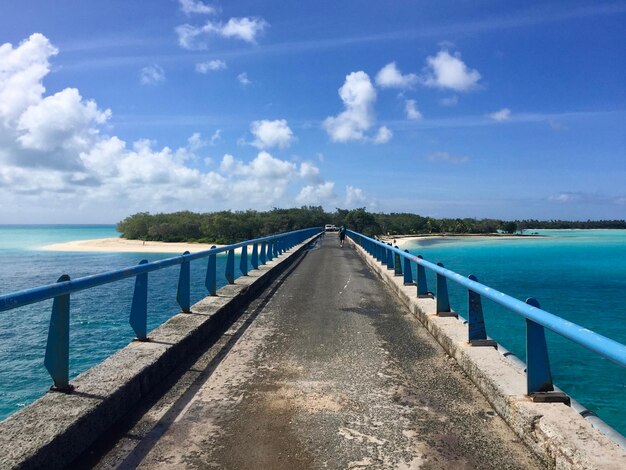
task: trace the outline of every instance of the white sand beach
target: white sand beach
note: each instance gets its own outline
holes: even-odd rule
[[[193,253],[208,250],[213,246],[212,244],[194,243],[170,243],[151,241],[131,240],[120,238],[103,238],[101,239],[82,240],[50,245],[41,247],[42,250],[51,251],[80,252],[118,252],[141,253],[170,253],[181,254],[187,251]],[[214,245],[218,247],[225,245]]]
[[[480,240],[481,239],[499,239],[504,240],[534,238],[541,237],[536,235],[521,235],[499,234],[444,234],[446,235],[438,234],[421,234],[419,235],[401,235],[396,237],[392,236],[385,236],[379,237],[382,241],[393,244],[399,248],[404,248],[416,240],[425,238],[436,239],[452,239],[471,238]]]

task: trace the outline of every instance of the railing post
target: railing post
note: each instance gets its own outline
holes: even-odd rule
[[[190,313],[190,262],[185,259],[181,264],[176,300],[181,308],[181,311],[185,313]],[[190,254],[188,250],[183,253],[183,256]]]
[[[254,269],[258,269],[259,265],[258,247],[258,243],[254,243],[253,246],[251,256],[251,264]]]
[[[404,257],[404,285],[413,285],[413,277],[412,272],[411,261],[408,257]],[[405,253],[409,254],[409,250],[405,250],[404,249]]]
[[[138,341],[147,341],[147,309],[148,287],[148,273],[137,274],[135,278],[135,285],[131,307],[129,322],[134,331]],[[149,262],[144,259],[139,262],[139,265],[147,264]]]
[[[386,265],[387,263],[387,250],[385,246],[381,245],[379,245],[380,249],[380,261],[382,265]]]
[[[496,341],[487,339],[487,335],[486,330],[483,313],[481,296],[475,292],[468,289],[468,341],[471,346],[488,346],[497,347]],[[477,276],[471,274],[468,278],[473,281],[478,282]]]
[[[402,267],[401,255],[398,253],[394,251],[394,276],[403,276]]]
[[[427,284],[426,272],[424,266],[416,262],[417,278],[417,296],[421,298],[429,296]],[[419,254],[416,258],[423,259],[423,257]]]
[[[279,248],[280,240],[279,238],[275,238],[272,245],[273,253],[272,253],[274,258],[278,257],[279,255]]]
[[[216,296],[216,286],[217,274],[216,269],[217,265],[216,260],[216,253],[211,253],[208,257],[207,270],[205,280],[205,286],[211,296]],[[210,248],[215,250],[216,246],[214,245]]]
[[[569,405],[570,399],[566,394],[558,392],[554,392],[544,327],[526,318],[526,345],[527,355],[526,359],[527,371],[527,394],[533,398],[533,401],[540,402],[563,402]],[[533,307],[540,308],[539,302],[533,298],[528,298],[525,302]]]
[[[229,284],[233,284],[234,282],[234,249],[229,249],[227,255],[227,259],[226,263],[225,276]]]
[[[448,293],[447,283],[447,279],[442,274],[436,273],[436,311],[438,316],[455,316],[451,311]],[[441,263],[437,263],[437,265],[443,268],[445,266]]]
[[[390,270],[394,269],[394,255],[393,251],[389,248],[386,248],[387,253],[386,257],[387,261],[387,269]],[[391,246],[389,243],[386,245]]]
[[[260,252],[260,261],[261,265],[267,264],[266,263],[266,242],[264,239],[261,243]]]
[[[244,245],[241,249],[240,265],[240,269],[243,276],[247,276],[248,272],[248,256],[247,245]]]
[[[273,239],[269,239],[267,242],[267,249],[266,253],[267,261],[272,261],[273,257],[273,247],[274,241]]]
[[[71,391],[73,387],[69,386],[69,356],[70,304],[70,295],[66,294],[54,297],[47,343],[44,364],[53,380],[54,384],[51,390],[67,392]],[[65,282],[70,281],[69,275],[64,274],[56,282]]]

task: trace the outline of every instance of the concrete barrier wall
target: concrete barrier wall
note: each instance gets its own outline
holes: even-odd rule
[[[38,468],[55,469],[67,466],[110,428],[127,414],[159,383],[175,370],[179,363],[207,346],[207,342],[215,332],[236,315],[303,252],[315,236],[255,270],[219,290],[216,296],[205,298],[192,307],[192,313],[179,313],[150,333],[148,342],[133,342],[70,382],[76,389],[70,394],[51,392],[24,409],[0,423],[0,469],[14,468],[27,469]]]
[[[449,355],[454,358],[491,404],[526,445],[550,468],[567,469],[626,469],[626,451],[595,429],[579,413],[563,403],[534,403],[526,394],[526,374],[516,366],[493,347],[473,347],[468,344],[467,325],[455,317],[440,317],[436,315],[436,301],[431,298],[416,298],[416,286],[404,286],[402,276],[394,276],[393,270],[389,270],[359,246],[352,242],[356,250],[435,338]]]

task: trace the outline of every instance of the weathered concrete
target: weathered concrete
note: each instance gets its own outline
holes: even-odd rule
[[[551,468],[599,469],[626,469],[626,452],[595,429],[573,409],[561,403],[534,403],[525,395],[526,385],[525,373],[504,357],[494,347],[472,347],[467,342],[467,326],[454,317],[437,317],[435,300],[428,298],[416,298],[416,286],[404,286],[402,277],[398,277],[370,256],[359,246],[353,245],[361,256],[395,293],[436,339],[449,355],[453,357],[469,377],[520,438]]]
[[[103,442],[75,466],[102,468],[264,468],[281,469],[332,468],[499,468],[542,468],[540,461],[522,444],[454,362],[349,248],[339,249],[336,234],[328,235],[320,249],[312,250],[288,276],[279,279],[249,307],[239,322],[230,329],[222,343],[199,358],[163,398],[108,442]]]
[[[206,298],[192,307],[192,313],[177,315],[150,333],[150,342],[132,343],[72,381],[75,391],[71,394],[49,393],[26,408],[0,423],[0,468],[61,468],[70,463],[115,423],[132,410],[182,362],[195,355],[219,330],[282,271],[301,254],[306,247],[305,242],[246,276],[237,279],[235,284],[220,289],[217,296]]]

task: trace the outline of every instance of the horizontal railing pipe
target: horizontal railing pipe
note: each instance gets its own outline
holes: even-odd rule
[[[396,247],[391,247],[384,243],[348,229],[348,234],[355,240],[369,241],[374,246],[378,246],[388,251],[390,250],[409,260],[474,292],[537,324],[542,326],[626,368],[626,346],[620,343],[551,313],[540,308],[534,307],[506,294],[443,267],[407,253]]]

